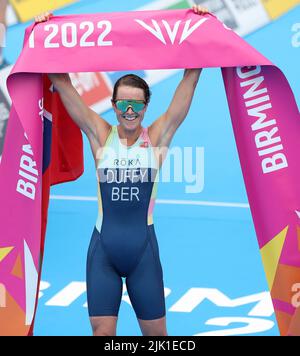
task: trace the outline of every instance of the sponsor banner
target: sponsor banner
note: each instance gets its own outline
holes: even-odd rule
[[[207,0],[195,0],[195,3],[205,7],[209,9],[210,12],[217,16],[219,20],[220,20],[224,23],[230,28],[237,32],[238,32],[239,23],[238,22],[231,9],[228,5],[224,0],[213,0],[215,1]]]
[[[30,20],[35,16],[46,11],[53,10],[60,8],[64,6],[75,2],[75,0],[55,0],[51,1],[43,0],[9,0],[14,9],[17,15],[21,22],[26,22]]]
[[[1,70],[0,71],[0,164],[1,162],[1,158],[3,150],[4,142],[9,115],[11,103],[11,100],[7,90],[6,84],[6,80],[10,72],[11,72],[12,66],[10,65]]]
[[[3,69],[0,70],[0,88],[2,92],[3,93],[5,98],[8,102],[10,104],[11,104],[11,100],[7,89],[6,82],[7,78],[11,71],[13,66],[11,65],[9,65]]]
[[[19,23],[18,18],[12,6],[10,4],[7,6],[6,17],[6,22],[7,26],[11,26],[16,24]]]
[[[241,36],[246,35],[269,23],[270,21],[270,17],[259,0],[195,0],[195,3],[199,4],[206,7],[213,13],[223,22]]]
[[[269,15],[272,19],[275,19],[282,15],[294,7],[298,5],[300,5],[300,0],[261,0],[262,3],[266,9]]]
[[[246,35],[266,25],[271,21],[265,9],[261,4],[260,0],[225,0],[226,4],[231,10],[238,24],[237,33],[242,36]]]
[[[70,74],[70,76],[72,83],[86,104],[92,108],[95,111],[99,113],[103,112],[109,109],[111,94],[112,96],[112,86],[107,75],[104,73],[98,72],[93,73],[74,73]]]
[[[138,10],[146,11],[147,10],[158,10],[177,9],[185,9],[190,7],[191,5],[191,1],[189,0],[157,0],[149,3],[137,9]]]
[[[1,64],[2,57],[1,59],[2,52],[2,48],[6,46],[6,28],[4,24],[0,23],[0,66],[2,63]]]
[[[0,87],[0,163],[3,150],[5,134],[6,133],[6,129],[9,116],[10,109],[10,105],[9,105],[7,100]]]

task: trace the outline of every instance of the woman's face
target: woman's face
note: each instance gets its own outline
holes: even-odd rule
[[[113,104],[113,108],[116,114],[118,120],[121,126],[127,131],[134,131],[140,126],[147,108],[147,104],[142,111],[134,112],[130,106],[125,113],[121,111],[116,107],[115,103],[111,103]],[[129,86],[120,86],[117,91],[116,100],[141,100],[145,101],[145,97],[143,89]]]

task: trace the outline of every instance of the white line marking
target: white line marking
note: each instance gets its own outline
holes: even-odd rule
[[[250,208],[249,204],[241,203],[218,202],[201,201],[185,200],[163,200],[157,199],[157,203],[159,204],[163,204],[182,205],[189,205],[204,206],[221,207],[240,208]]]
[[[187,205],[202,206],[221,207],[238,208],[242,208],[249,209],[250,208],[249,204],[243,203],[218,202],[201,201],[187,200],[181,200],[161,199],[157,199],[156,202],[157,204],[172,205]],[[97,201],[97,197],[75,196],[52,195],[51,194],[50,199],[53,200],[86,201]]]
[[[75,301],[83,294],[86,292],[86,283],[84,282],[72,282],[52,298],[44,305],[48,306],[52,306],[67,307],[69,306]]]
[[[92,197],[74,196],[70,196],[54,195],[50,195],[50,199],[55,200],[70,200],[75,201],[73,200],[80,201],[97,201],[97,197]]]

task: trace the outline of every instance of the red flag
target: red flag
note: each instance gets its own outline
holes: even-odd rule
[[[47,225],[50,190],[51,185],[62,183],[75,180],[81,176],[84,170],[83,157],[83,143],[81,131],[78,127],[72,120],[65,108],[61,100],[58,92],[56,92],[47,75],[43,75],[44,104],[44,132],[43,136],[44,140],[43,149],[43,170],[42,193],[42,213],[41,236],[40,266],[39,275],[39,286],[40,284],[42,269],[42,264],[44,253],[45,238]],[[34,319],[30,329],[29,335],[33,335],[34,323]],[[38,301],[38,294],[36,299]],[[35,309],[37,308],[37,303]]]

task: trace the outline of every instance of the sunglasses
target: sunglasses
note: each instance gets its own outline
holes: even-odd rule
[[[143,110],[145,108],[146,104],[146,102],[142,100],[115,100],[114,102],[118,110],[122,111],[123,112],[127,112],[128,108],[131,107],[134,112],[138,112]]]

